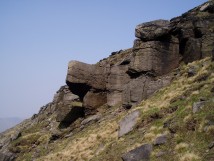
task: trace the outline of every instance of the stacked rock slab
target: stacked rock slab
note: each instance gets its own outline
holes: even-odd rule
[[[133,53],[133,60],[130,64],[128,72],[133,79],[127,84],[123,93],[123,106],[130,107],[138,103],[152,94],[157,90],[169,84],[172,78],[163,75],[167,74],[178,66],[180,57],[179,52],[179,44],[177,38],[169,34],[169,21],[163,20],[157,20],[150,22],[141,24],[137,26],[135,30],[135,34],[138,39],[134,40]]]
[[[210,1],[200,6],[193,9],[179,17],[175,18],[170,21],[164,20],[158,20],[145,23],[138,25],[135,30],[135,35],[137,39],[134,42],[133,48],[126,50],[121,50],[117,52],[113,52],[111,56],[103,60],[96,64],[91,65],[75,61],[70,61],[66,82],[73,94],[78,95],[83,102],[83,105],[88,114],[96,112],[96,109],[105,104],[110,106],[114,106],[121,103],[124,107],[129,108],[147,98],[157,90],[167,85],[171,82],[171,78],[168,74],[174,69],[177,68],[182,60],[187,63],[208,56],[210,56],[214,48],[213,42],[214,42],[213,29],[214,31],[214,11],[213,2]]]

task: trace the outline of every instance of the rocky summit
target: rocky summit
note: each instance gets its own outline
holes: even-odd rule
[[[112,52],[110,56],[94,64],[88,64],[77,61],[70,61],[68,65],[66,84],[59,89],[54,96],[53,101],[42,107],[38,113],[14,127],[0,134],[0,161],[11,161],[36,160],[40,161],[55,160],[81,161],[85,160],[98,161],[103,160],[120,161],[178,160],[182,161],[197,160],[214,160],[214,75],[214,2],[211,0],[169,21],[161,19],[136,25],[133,48]]]

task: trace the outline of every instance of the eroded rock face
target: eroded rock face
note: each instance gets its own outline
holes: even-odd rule
[[[214,48],[213,41],[214,43],[214,27],[213,2],[211,1],[193,9],[179,17],[177,17],[169,21],[167,20],[159,20],[143,23],[137,26],[135,30],[135,35],[137,38],[134,42],[133,49],[121,50],[117,52],[113,52],[109,57],[102,60],[98,64],[91,65],[75,61],[70,61],[68,71],[66,82],[72,92],[73,93],[79,96],[82,101],[86,111],[91,111],[91,113],[99,107],[107,103],[110,106],[114,106],[120,104],[127,108],[137,104],[144,99],[147,98],[159,89],[169,84],[171,80],[171,77],[167,75],[173,70],[179,66],[180,61],[189,62],[200,59],[207,56],[211,56]]]
[[[96,113],[96,109],[101,106],[105,104],[106,104],[107,100],[107,97],[106,92],[98,91],[94,91],[90,90],[92,91],[88,91],[83,100],[83,105],[85,108],[86,109],[85,112],[86,116],[87,114],[91,114]]]
[[[211,51],[213,50],[214,46],[213,47],[214,37],[214,16],[213,11],[214,5],[212,1],[209,1],[200,6],[193,9],[188,12],[185,13],[178,17],[174,18],[170,21],[170,34],[174,35],[175,36],[179,39],[180,53],[183,57],[183,59],[186,63],[206,57],[211,55]]]
[[[59,128],[66,128],[76,120],[81,117],[84,117],[85,113],[85,110],[83,106],[82,107],[82,103],[80,100],[79,96],[76,95],[72,93],[67,85],[61,87],[60,88],[56,93],[54,96],[53,101],[42,107],[41,108],[38,114],[36,114],[30,119],[39,121],[40,122],[47,119],[47,117],[54,114],[55,116],[56,114],[56,121],[59,122]]]
[[[135,53],[134,59],[131,63],[130,70],[130,72],[135,73],[145,72],[143,73],[149,72],[153,74],[156,76],[166,74],[168,73],[177,67],[178,67],[180,58],[179,51],[179,44],[177,38],[170,38],[172,39],[161,41],[149,41],[145,42],[139,39],[135,40],[133,49],[134,55]]]
[[[110,106],[114,106],[118,104],[119,102],[121,105],[122,101],[122,94],[124,90],[124,86],[131,80],[130,76],[127,73],[128,69],[128,65],[114,65],[116,66],[112,66],[110,70],[110,73],[107,79],[107,91],[108,89],[107,98],[107,104]]]
[[[172,78],[169,76],[164,76],[157,78],[150,77],[148,76],[142,75],[142,76],[135,79],[126,85],[123,94],[123,100],[122,98],[123,105],[124,107],[129,108],[133,106],[133,105],[137,105],[139,103],[143,100],[147,98],[151,95],[156,91],[161,88],[166,86],[170,84]]]

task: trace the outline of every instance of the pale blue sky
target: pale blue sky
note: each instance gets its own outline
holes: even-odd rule
[[[89,63],[94,63],[107,56],[113,51],[132,47],[134,38],[134,30],[135,26],[143,22],[159,19],[170,19],[180,15],[190,9],[205,2],[205,0],[109,0],[33,0],[0,0],[0,101],[0,117],[11,117],[15,116],[24,118],[29,117],[33,114],[38,112],[41,106],[51,101],[55,92],[58,90],[60,86],[65,84],[65,80],[67,69],[67,65],[70,60],[77,60]]]

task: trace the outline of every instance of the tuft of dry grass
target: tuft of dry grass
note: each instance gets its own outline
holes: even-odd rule
[[[183,155],[182,155],[179,160],[180,161],[200,161],[200,157],[197,155],[193,153],[187,153]]]
[[[189,144],[185,143],[180,143],[175,146],[175,151],[180,152],[182,150],[186,150],[189,146]]]
[[[113,139],[117,139],[117,122],[115,121],[105,124],[102,124],[104,125],[99,127],[101,128],[91,129],[92,130],[88,131],[88,135],[78,137],[77,139],[73,139],[64,149],[57,153],[53,153],[48,155],[48,156],[38,159],[39,160],[45,161],[48,160],[56,161],[61,159],[62,158],[67,161],[68,160],[69,161],[72,157],[72,160],[78,160],[76,161],[83,160],[89,160],[96,154],[98,147],[100,151],[105,148],[100,149],[98,145],[100,145],[104,143],[108,144],[109,141]]]

